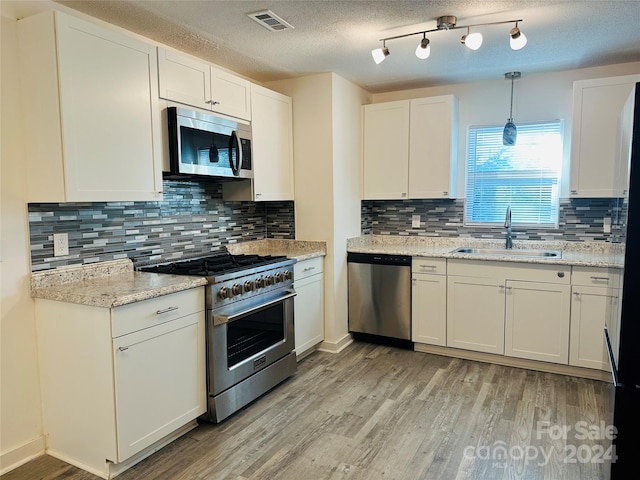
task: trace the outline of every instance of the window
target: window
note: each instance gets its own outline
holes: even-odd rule
[[[507,206],[511,207],[513,224],[542,227],[557,227],[558,221],[560,179],[562,167],[562,122],[558,120],[548,122],[517,125],[517,141],[515,146],[502,146],[503,126],[479,127],[470,127],[469,131],[466,176],[465,224],[504,224]]]

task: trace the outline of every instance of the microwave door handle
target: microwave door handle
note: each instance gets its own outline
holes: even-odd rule
[[[230,166],[234,176],[238,176],[242,163],[242,151],[241,147],[240,138],[237,131],[233,131],[230,140],[230,145],[229,160]],[[233,153],[234,143],[237,147],[236,165],[234,165],[233,158]]]

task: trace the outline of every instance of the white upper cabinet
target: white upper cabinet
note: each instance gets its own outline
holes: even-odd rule
[[[181,103],[247,120],[251,120],[251,101],[250,82],[246,80],[192,57],[158,47],[159,89],[159,94],[161,98]]]
[[[363,199],[396,199],[455,198],[457,146],[457,102],[453,94],[426,98],[365,105],[364,110],[364,132]]]
[[[620,137],[619,120],[625,104],[636,82],[640,82],[640,75],[624,76],[574,82],[573,93],[573,115],[571,157],[570,196],[574,198],[605,197],[623,197],[627,188],[627,172],[626,165],[620,154]]]
[[[409,141],[409,101],[397,101],[364,106],[364,148],[363,187],[364,199],[408,199],[408,163]]]
[[[452,95],[441,96],[412,100],[410,108],[409,175],[409,198],[455,198],[457,158],[457,99]]]
[[[253,180],[227,182],[223,183],[223,199],[230,201],[271,201],[294,200],[293,134],[292,111],[292,98],[252,83],[251,87],[252,131],[252,156]]]
[[[293,145],[292,112],[292,102],[291,98],[252,83],[251,87],[252,105],[252,150],[254,174],[254,188],[255,200],[294,200]]]
[[[26,131],[32,136],[26,140],[29,190],[28,201],[33,202],[124,201],[162,200],[160,115],[158,101],[156,48],[139,40],[59,12],[45,12],[19,21],[20,53]]]

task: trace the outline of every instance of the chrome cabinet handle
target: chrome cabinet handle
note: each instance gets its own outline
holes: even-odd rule
[[[164,309],[158,310],[156,312],[157,315],[161,315],[172,311],[178,310],[180,308],[177,306],[173,306]]]
[[[449,192],[448,191],[444,191],[443,194],[444,196],[448,196],[449,194]]]
[[[119,347],[118,349],[119,351],[123,351],[128,350],[129,347]]]
[[[315,267],[311,266],[313,267],[308,267],[303,269],[303,273],[304,272],[310,271],[315,269]]]
[[[209,104],[213,106],[214,105],[220,104],[220,102],[212,100],[207,100],[205,103]]]
[[[609,280],[609,278],[608,277],[592,276],[590,278],[595,281],[604,281],[608,282]]]
[[[422,265],[421,263],[420,268],[424,268],[435,269],[438,267],[434,265]]]
[[[506,289],[504,290],[510,291],[514,288],[509,286],[504,288]]]
[[[580,292],[573,292],[573,295],[577,298],[579,298],[581,294]]]

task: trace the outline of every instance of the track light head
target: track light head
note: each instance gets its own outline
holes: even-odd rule
[[[426,34],[425,34],[420,42],[417,47],[415,52],[416,56],[420,59],[427,59],[430,55],[430,42],[428,38],[426,38]]]
[[[475,51],[479,49],[482,44],[483,40],[482,34],[478,32],[469,33],[469,28],[467,28],[467,34],[462,36],[461,43],[468,47],[470,49]]]
[[[518,23],[517,21],[515,27],[510,30],[510,45],[513,50],[519,50],[523,48],[527,44],[527,40],[526,36],[522,33],[518,27]]]
[[[372,56],[376,64],[380,64],[390,53],[388,48],[383,44],[383,47],[372,50]]]
[[[479,32],[470,33],[470,28],[473,28],[487,25],[510,24],[516,24],[510,31],[510,45],[513,50],[518,50],[524,47],[527,42],[527,38],[519,29],[518,24],[523,19],[517,19],[475,24],[462,26],[457,24],[457,17],[449,15],[450,16],[442,16],[437,18],[437,27],[429,30],[418,31],[380,39],[383,43],[382,48],[372,49],[372,55],[376,64],[381,63],[389,55],[389,51],[386,47],[385,42],[416,35],[423,35],[423,38],[416,48],[415,53],[419,59],[427,59],[430,55],[430,41],[426,38],[426,34],[435,32],[462,29],[466,27],[467,31],[460,39],[461,43],[471,50],[477,50],[482,46],[483,40],[483,35]]]

